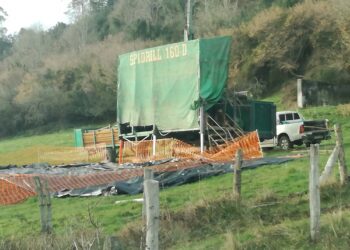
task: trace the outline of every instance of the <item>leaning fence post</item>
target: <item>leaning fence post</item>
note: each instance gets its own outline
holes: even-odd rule
[[[238,149],[235,156],[234,175],[234,180],[233,193],[239,200],[241,196],[241,174],[242,158],[243,157],[242,150],[240,149]]]
[[[309,185],[309,193],[310,215],[310,232],[312,241],[316,241],[319,239],[320,231],[320,198],[319,175],[319,144],[310,144],[310,162]]]
[[[339,157],[339,147],[337,146],[335,146],[334,151],[333,149],[332,153],[327,161],[327,162],[324,169],[319,178],[319,184],[322,185],[327,182],[327,180],[331,175],[333,167],[334,166],[336,162]]]
[[[341,126],[342,125],[336,124],[335,123],[334,128],[336,140],[336,144],[339,148],[339,153],[338,164],[339,168],[340,180],[341,185],[345,185],[347,182],[347,169],[346,165],[344,147],[343,142],[343,138]]]
[[[35,176],[34,178],[36,189],[38,196],[40,209],[41,225],[41,231],[45,233],[51,233],[52,231],[52,220],[51,207],[51,203],[50,194],[48,188],[47,179],[44,183],[44,188],[39,177]]]
[[[160,215],[159,208],[159,182],[154,180],[147,180],[144,184],[145,195],[146,205],[146,245],[145,250],[158,250],[159,248],[158,244],[159,222]]]

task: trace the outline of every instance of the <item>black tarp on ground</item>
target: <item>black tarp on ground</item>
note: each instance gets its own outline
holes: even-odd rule
[[[164,160],[152,161],[143,163],[135,164],[128,163],[120,165],[108,162],[109,163],[81,163],[65,165],[52,166],[46,163],[36,163],[28,165],[18,166],[16,165],[0,166],[0,174],[23,174],[58,175],[78,175],[91,174],[104,171],[113,171],[123,169],[129,169],[140,168],[148,166],[159,165],[164,164],[170,162],[178,161],[178,159],[166,159]]]
[[[212,164],[206,164],[193,168],[184,169],[177,171],[158,173],[154,173],[154,179],[159,181],[160,188],[172,187],[195,182],[210,177],[232,172],[233,170],[230,163],[216,163]],[[94,186],[78,189],[68,190],[64,190],[60,192],[55,192],[54,197],[64,197],[71,196],[69,197],[84,196],[93,196],[115,194],[137,194],[143,192],[143,176],[135,177],[125,181],[119,181],[103,185]],[[263,158],[254,160],[244,161],[242,166],[242,170],[253,169],[267,165],[280,164],[294,159],[288,158]],[[142,166],[139,163],[138,166]],[[149,164],[145,165],[149,167]]]

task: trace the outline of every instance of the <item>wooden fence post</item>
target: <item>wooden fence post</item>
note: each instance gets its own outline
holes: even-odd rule
[[[40,209],[41,223],[41,231],[44,233],[51,233],[52,231],[52,220],[51,205],[51,201],[50,194],[48,188],[47,180],[44,181],[44,188],[38,176],[35,176],[34,178],[36,189],[36,191],[38,195]]]
[[[238,149],[235,156],[234,174],[234,178],[233,193],[236,198],[239,199],[241,198],[241,169],[243,158],[242,150],[240,149]]]
[[[146,218],[146,206],[145,189],[145,181],[149,180],[153,180],[154,176],[153,170],[150,168],[144,168],[144,186],[143,201],[142,214],[143,218]]]
[[[152,180],[154,178],[154,174],[152,169],[150,168],[144,168],[144,181],[148,180]]]
[[[339,147],[337,146],[335,146],[334,151],[333,149],[332,153],[327,161],[327,162],[324,169],[319,178],[319,184],[321,185],[325,184],[331,175],[333,167],[338,159],[339,151]]]
[[[309,185],[309,193],[310,215],[310,232],[312,241],[318,241],[320,234],[320,198],[319,175],[319,145],[310,144],[310,162]]]
[[[106,237],[103,245],[102,250],[122,250],[123,248],[118,238],[114,236],[108,236],[110,237]]]
[[[160,216],[159,205],[159,182],[154,180],[147,180],[144,184],[145,195],[146,203],[146,245],[145,250],[158,250],[159,248],[158,238],[159,230],[159,220]]]
[[[339,168],[340,180],[341,185],[345,185],[347,182],[347,170],[345,156],[343,141],[343,137],[342,132],[341,125],[335,123],[334,128],[336,139],[336,144],[339,148],[339,155],[338,164]]]

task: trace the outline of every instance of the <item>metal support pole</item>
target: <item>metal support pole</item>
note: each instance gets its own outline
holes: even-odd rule
[[[122,164],[123,162],[123,156],[124,140],[122,139],[120,139],[119,144],[119,157],[118,164]]]
[[[152,154],[154,158],[156,155],[156,136],[154,133],[152,136],[153,143],[152,148]]]
[[[191,27],[192,11],[192,7],[191,0],[187,0],[186,11],[186,22],[184,32],[184,41],[192,40],[191,39]]]
[[[203,104],[200,108],[200,145],[201,155],[204,151],[204,145],[205,141],[204,136],[205,130],[204,113],[204,109]]]
[[[303,108],[304,106],[303,94],[302,89],[302,79],[298,79],[297,82],[297,102],[298,108]]]

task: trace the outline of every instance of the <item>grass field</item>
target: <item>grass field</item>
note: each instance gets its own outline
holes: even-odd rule
[[[56,132],[38,135],[29,135],[18,136],[10,138],[0,140],[0,166],[5,166],[10,164],[15,165],[24,165],[38,162],[38,155],[41,151],[46,150],[49,148],[68,147],[74,147],[74,140],[73,127],[68,129],[60,130]],[[101,124],[95,125],[89,125],[83,127],[85,128],[95,128],[106,126]]]
[[[195,183],[162,190],[160,199],[162,216],[160,240],[162,249],[325,249],[348,249],[350,245],[350,235],[348,231],[350,227],[350,187],[341,188],[337,183],[338,171],[334,171],[333,180],[329,186],[323,188],[321,194],[322,216],[321,233],[323,237],[318,244],[311,243],[309,239],[308,203],[307,195],[309,163],[306,148],[298,147],[288,154],[303,153],[305,157],[279,165],[273,165],[242,172],[242,203],[238,204],[232,196],[232,175],[228,174],[208,179]],[[96,231],[101,235],[117,235],[126,244],[128,249],[138,248],[141,226],[141,204],[130,202],[116,205],[115,201],[141,197],[137,196],[118,196],[108,197],[53,199],[53,218],[55,246],[61,250],[65,247],[58,247],[60,242],[82,239],[84,232],[92,232],[89,237],[96,238]],[[40,225],[37,198],[32,198],[21,204],[0,207],[0,248],[12,246],[16,249],[26,248],[35,249],[30,246],[39,246],[43,240],[39,235]],[[14,153],[31,146],[55,143],[66,146],[72,138],[72,130],[55,134],[32,137],[16,138],[0,142],[0,157],[9,153]],[[350,155],[350,122],[349,117],[342,115],[336,106],[301,110],[306,118],[328,118],[331,123],[341,123],[343,127],[346,155]],[[334,143],[334,139],[321,143],[321,149],[332,149]],[[320,169],[324,166],[330,152],[326,152],[321,154]],[[265,153],[270,156],[286,154],[278,150]],[[17,239],[22,239],[21,243],[13,243]]]
[[[7,165],[11,164],[16,165],[21,165],[33,163],[38,162],[38,155],[41,149],[47,147],[70,147],[74,146],[73,134],[72,129],[68,129],[70,130],[60,131],[60,132],[43,135],[28,136],[12,138],[4,141],[0,141],[0,165]]]

